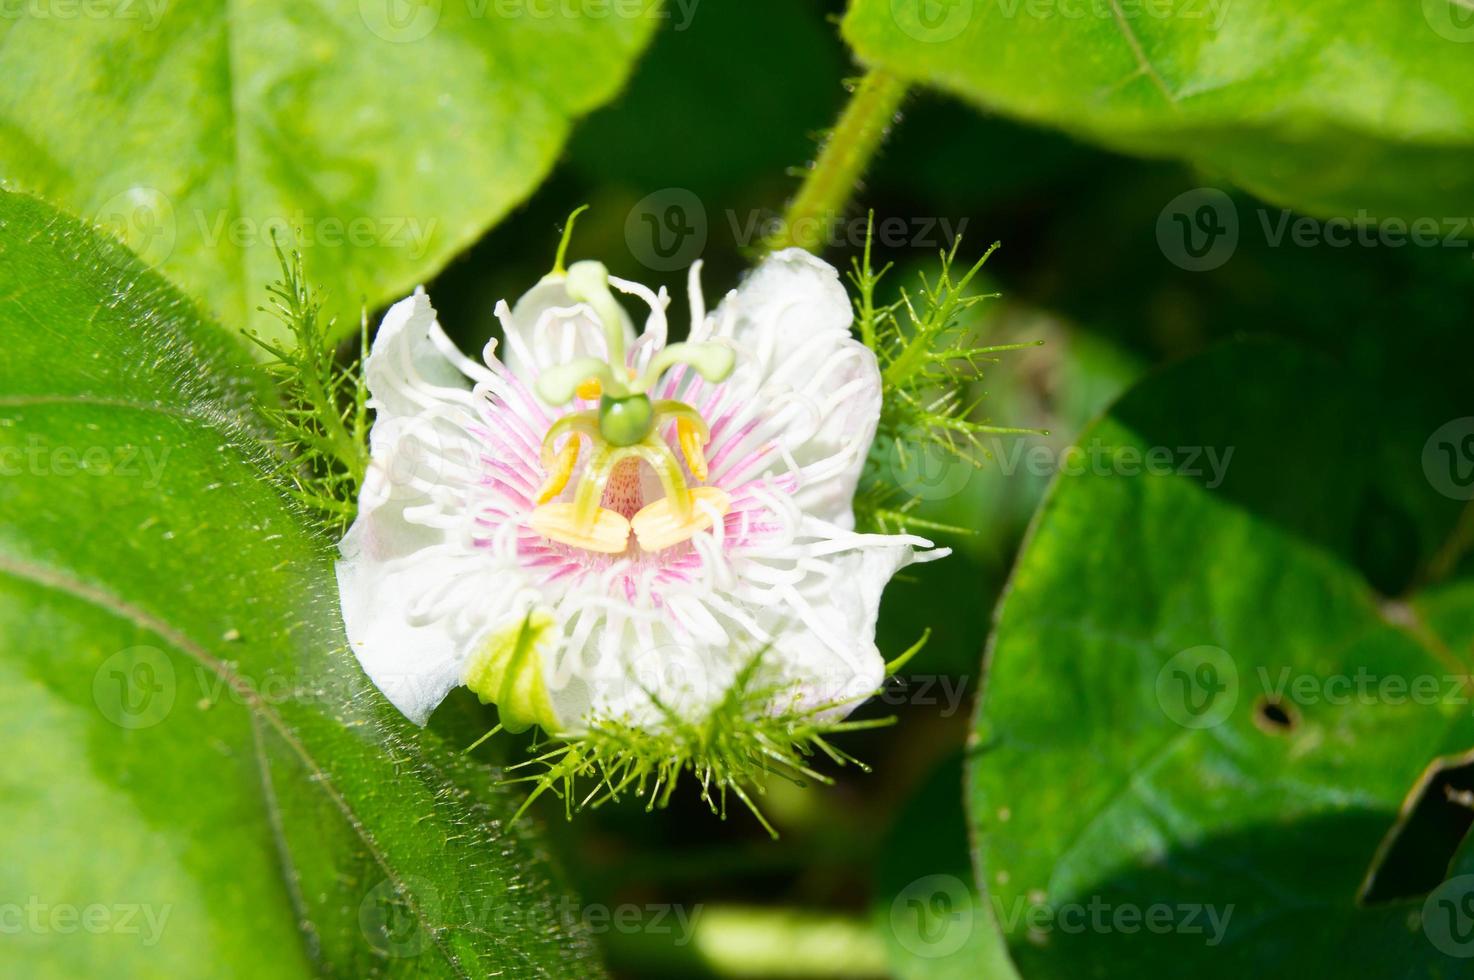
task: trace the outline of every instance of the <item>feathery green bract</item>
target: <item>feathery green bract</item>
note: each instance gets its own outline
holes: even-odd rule
[[[566,813],[630,796],[646,799],[648,810],[666,807],[682,774],[689,771],[713,812],[725,819],[728,792],[737,797],[773,837],[779,836],[757,805],[767,778],[774,775],[800,785],[833,782],[809,765],[817,751],[839,765],[854,764],[867,772],[869,768],[827,741],[828,735],[892,725],[895,717],[849,721],[822,720],[841,703],[785,711],[774,709],[781,690],[758,679],[762,652],[752,658],[704,721],[688,721],[650,695],[666,719],[660,729],[638,728],[615,719],[591,722],[587,731],[535,747],[547,750],[512,769],[539,765],[543,771],[510,781],[533,784],[523,809],[548,790],[564,800]],[[590,788],[579,797],[584,780],[593,780]]]
[[[849,278],[855,289],[856,326],[864,343],[876,354],[882,377],[882,413],[854,508],[861,530],[889,533],[931,530],[966,534],[967,530],[919,518],[911,512],[920,503],[891,477],[911,466],[916,454],[928,453],[976,467],[989,455],[981,437],[999,434],[1040,434],[1038,430],[997,425],[975,418],[979,400],[967,398],[970,387],[981,378],[984,365],[998,363],[1000,353],[1038,346],[1042,342],[989,345],[976,344],[976,329],[963,323],[963,315],[977,305],[1000,294],[969,292],[977,275],[1000,243],[996,242],[959,277],[953,271],[962,240],[959,235],[950,249],[939,253],[940,269],[934,280],[921,273],[918,294],[902,288],[895,302],[878,305],[876,289],[893,264],[874,270],[871,258],[871,233],[868,229],[863,256],[854,260]]]
[[[247,336],[272,356],[266,367],[280,391],[279,403],[263,407],[263,413],[273,429],[279,477],[293,497],[321,519],[327,529],[341,533],[355,518],[358,490],[369,462],[367,388],[361,353],[346,365],[338,363],[333,337],[333,321],[322,322],[322,299],[305,281],[301,252],[288,252],[275,243],[283,278],[267,288],[271,301],[262,310],[271,313],[285,325],[296,344],[279,345],[250,332]],[[359,352],[367,350],[367,319],[361,320]]]

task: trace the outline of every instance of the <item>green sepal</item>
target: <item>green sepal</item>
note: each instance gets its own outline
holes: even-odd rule
[[[551,733],[559,731],[560,727],[547,690],[540,648],[553,631],[554,621],[545,613],[535,611],[529,613],[517,626],[493,635],[481,649],[470,658],[463,676],[463,683],[485,704],[497,704],[502,727],[513,733],[524,731],[536,724]]]

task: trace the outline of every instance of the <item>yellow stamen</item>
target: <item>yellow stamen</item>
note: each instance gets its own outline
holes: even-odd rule
[[[535,509],[530,516],[530,525],[538,534],[555,541],[585,550],[609,554],[617,554],[625,550],[630,530],[630,522],[619,513],[603,507],[598,508],[595,519],[592,523],[577,521],[574,503],[544,503]]]
[[[547,478],[538,492],[537,499],[538,504],[545,504],[560,494],[567,484],[578,458],[579,450],[579,437],[575,434],[569,437],[558,452],[552,464],[549,468]]]
[[[586,400],[597,400],[602,396],[603,390],[601,381],[596,377],[590,377],[579,383],[575,390],[577,397]]]
[[[692,506],[689,518],[681,519],[669,496],[646,506],[634,515],[631,524],[641,548],[648,552],[659,551],[689,539],[696,534],[712,526],[715,517],[724,516],[730,507],[730,497],[718,487],[699,487],[691,490]]]
[[[677,431],[679,443],[689,469],[696,480],[703,482],[708,478],[708,468],[703,446],[704,441],[695,424],[689,419],[682,417],[677,419]]]

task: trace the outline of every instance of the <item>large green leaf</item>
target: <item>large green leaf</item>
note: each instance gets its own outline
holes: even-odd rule
[[[1474,893],[1468,858],[1454,858],[1466,821],[1436,784],[1404,835],[1393,832],[1406,799],[1411,810],[1424,772],[1474,747],[1466,683],[1474,655],[1474,584],[1454,582],[1394,600],[1375,594],[1357,567],[1366,506],[1388,454],[1372,450],[1377,427],[1350,424],[1364,395],[1342,369],[1276,344],[1243,343],[1216,350],[1141,383],[1079,441],[1085,451],[1059,475],[1038,516],[999,613],[979,719],[969,798],[981,865],[1019,968],[1026,977],[1243,976],[1315,973],[1332,961],[1372,978],[1474,975],[1474,945],[1437,937],[1444,909],[1434,887]],[[1397,444],[1415,469],[1425,446],[1421,438]],[[1425,484],[1429,505],[1445,500]]]
[[[981,0],[852,0],[843,31],[863,61],[964,97],[984,109],[1060,128],[1125,152],[1185,158],[1269,200],[1325,214],[1445,218],[1469,214],[1474,207],[1474,176],[1466,164],[1474,141],[1474,93],[1463,82],[1474,62],[1474,18],[1459,0],[1361,4],[1340,0]]]
[[[505,823],[516,801],[454,747],[407,724],[370,686],[345,647],[326,547],[263,478],[243,349],[123,250],[29,198],[0,191],[0,515],[0,725],[8,747],[0,775],[0,902],[22,903],[26,927],[5,938],[5,971],[16,976],[294,976],[316,968],[331,975],[570,976],[597,973],[587,942],[558,904],[539,844]]]
[[[300,232],[309,278],[325,287],[342,325],[356,325],[360,307],[395,298],[426,278],[530,193],[552,165],[575,119],[613,97],[661,15],[658,0],[637,5],[521,3],[498,0],[361,0],[357,3],[164,3],[160,0],[93,0],[65,6],[21,5],[0,27],[0,183],[32,192],[120,234],[148,263],[158,266],[228,325],[281,329],[258,312],[261,285],[275,277],[270,231]]]

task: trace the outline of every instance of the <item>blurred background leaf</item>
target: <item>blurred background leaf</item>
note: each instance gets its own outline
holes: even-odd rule
[[[0,889],[27,917],[5,940],[4,967],[15,976],[347,976],[600,975],[597,958],[534,833],[505,825],[518,800],[454,746],[413,728],[371,688],[347,649],[338,618],[328,542],[310,530],[264,477],[250,362],[242,347],[124,250],[30,198],[0,191],[0,336],[9,354],[0,365],[0,622],[0,714],[12,761],[0,769],[0,810],[9,829],[0,842]]]
[[[281,325],[258,311],[261,288],[277,274],[271,232],[301,242],[309,278],[321,287],[345,334],[357,325],[362,304],[374,307],[425,280],[528,195],[553,166],[574,120],[614,96],[663,13],[658,4],[608,5],[587,12],[488,0],[370,0],[341,4],[263,3],[232,7],[127,0],[103,0],[69,16],[33,6],[0,20],[0,184],[31,192],[109,230],[191,294],[225,325],[279,337]]]
[[[1316,214],[1407,218],[1474,214],[1474,185],[1467,164],[1474,141],[1474,96],[1456,81],[1474,62],[1474,18],[1459,0],[1379,5],[1323,0],[1289,5],[1265,0],[853,0],[844,23],[845,36],[864,63],[963,97],[985,110],[1057,128],[1120,151],[1182,159],[1265,199]]]

